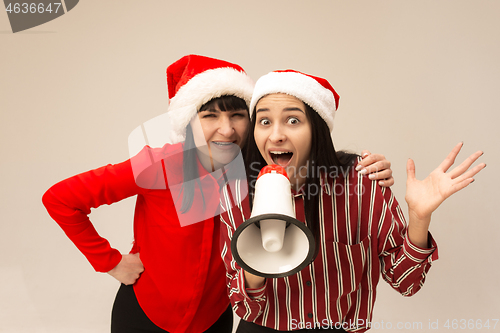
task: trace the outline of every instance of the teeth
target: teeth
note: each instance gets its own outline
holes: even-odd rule
[[[293,154],[292,152],[288,151],[269,151],[272,159],[275,164],[279,164],[278,161],[278,155],[285,154]]]
[[[231,142],[213,142],[214,144],[221,145],[229,145],[233,143]]]

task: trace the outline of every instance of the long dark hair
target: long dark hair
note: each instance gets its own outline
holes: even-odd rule
[[[319,247],[319,210],[320,196],[322,192],[320,180],[321,176],[320,170],[326,170],[330,176],[336,177],[341,173],[346,174],[353,165],[358,155],[343,151],[336,152],[333,143],[328,126],[321,116],[308,105],[304,103],[306,110],[306,115],[311,125],[311,148],[306,181],[304,187],[306,189],[319,189],[313,193],[305,193],[304,198],[304,206],[306,221],[316,240],[316,253]],[[256,123],[256,112],[254,110],[251,120],[250,128],[248,132],[245,159],[245,163],[249,187],[249,192],[250,206],[252,207],[255,188],[255,184],[259,171],[267,164],[261,155],[256,144],[254,136],[254,131]],[[328,172],[330,171],[336,171],[336,173]]]
[[[183,179],[184,179],[182,192],[183,194],[181,212],[184,213],[190,210],[194,199],[195,183],[191,180],[196,180],[201,189],[201,184],[197,167],[197,151],[191,126],[188,123],[186,130],[186,136],[183,155]],[[225,95],[213,99],[201,106],[198,112],[209,110],[217,107],[222,111],[248,110],[248,106],[244,100],[238,97],[231,95]],[[205,199],[201,190],[203,202],[205,206]]]

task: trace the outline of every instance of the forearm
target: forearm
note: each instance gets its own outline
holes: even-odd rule
[[[250,273],[246,271],[244,271],[245,281],[245,287],[251,289],[257,289],[263,287],[265,283],[265,278],[263,277],[257,276]]]
[[[385,280],[396,290],[404,296],[410,296],[416,293],[422,286],[425,280],[426,274],[429,270],[433,261],[438,259],[437,249],[437,245],[428,231],[423,236],[423,230],[414,229],[415,233],[420,237],[421,245],[415,244],[411,239],[410,234],[410,228],[406,229],[402,228],[400,232],[404,232],[398,235],[394,232],[391,237],[392,241],[386,242],[386,247],[382,252],[381,260],[382,262],[382,273]]]
[[[409,206],[409,223],[405,222],[403,213],[396,199],[390,189],[382,189],[384,201],[388,203],[387,210],[384,215],[384,218],[378,228],[380,231],[378,243],[379,245],[378,252],[381,262],[381,270],[383,278],[396,290],[404,296],[410,296],[416,293],[422,286],[425,280],[426,274],[430,268],[431,262],[438,259],[437,252],[437,246],[428,230],[430,219],[430,213],[427,219],[421,215],[415,214],[412,206]]]
[[[264,282],[260,287],[254,288],[248,287],[245,276],[247,273],[237,266],[229,252],[229,255],[223,257],[226,265],[227,273],[226,275],[228,287],[228,295],[235,311],[238,316],[248,321],[253,321],[260,316],[267,303],[266,292],[266,285]]]
[[[264,281],[259,287],[253,288],[248,285],[247,274],[249,274],[250,283],[253,287],[253,282],[257,282],[256,286],[260,281],[253,281],[251,274],[244,271],[239,266],[234,259],[231,252],[231,240],[234,229],[231,224],[228,224],[229,218],[226,210],[220,215],[221,223],[221,234],[223,243],[221,255],[226,268],[226,274],[228,289],[228,295],[235,311],[238,316],[248,321],[253,321],[261,314],[267,303],[267,299],[265,296],[266,283],[264,278],[253,276]]]
[[[42,197],[42,201],[51,217],[58,223],[68,237],[88,259],[96,271],[107,272],[117,265],[121,259],[120,251],[112,248],[107,240],[99,235],[92,224],[88,216],[92,208],[105,204],[110,204],[139,193],[128,161],[115,165],[110,165],[74,176],[60,182],[51,187]]]

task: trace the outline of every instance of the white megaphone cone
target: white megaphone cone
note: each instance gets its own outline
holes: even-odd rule
[[[255,275],[272,278],[292,275],[301,270],[313,260],[315,247],[314,237],[306,225],[295,218],[295,213],[289,180],[283,167],[276,165],[268,165],[262,169],[255,184],[255,191],[253,207],[250,218],[237,228],[232,239],[231,247],[234,258],[243,269]]]
[[[256,183],[253,209],[251,214],[251,218],[258,216],[262,216],[265,214],[283,214],[295,218],[295,213],[291,196],[290,183],[285,171],[282,167],[272,166],[266,166],[260,173]],[[260,219],[260,225],[263,248],[269,252],[275,252],[282,249],[286,225],[286,221],[279,219]]]

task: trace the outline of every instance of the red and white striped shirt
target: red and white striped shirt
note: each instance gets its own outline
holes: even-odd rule
[[[279,330],[292,330],[322,326],[341,326],[346,331],[363,332],[369,329],[376,295],[376,288],[380,275],[395,289],[404,296],[411,296],[421,288],[432,261],[438,258],[436,244],[429,233],[430,249],[422,249],[411,243],[407,235],[407,225],[399,205],[390,189],[382,187],[352,169],[349,174],[340,176],[335,179],[325,177],[322,181],[322,192],[319,209],[320,227],[320,249],[315,261],[297,274],[283,278],[267,279],[263,288],[246,290],[243,271],[232,256],[230,242],[235,229],[251,216],[246,182],[235,181],[223,189],[221,197],[221,221],[227,226],[221,228],[223,241],[221,254],[225,262],[228,291],[235,312],[244,320]],[[305,221],[303,194],[293,193],[297,220]]]

